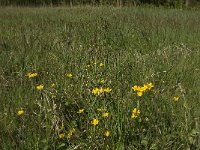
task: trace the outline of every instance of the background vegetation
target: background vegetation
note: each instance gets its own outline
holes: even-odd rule
[[[199,5],[200,1],[200,0],[1,0],[0,3],[0,5],[7,6],[45,6],[49,5],[53,6],[64,5],[68,5],[72,6],[77,5],[93,5],[97,6],[101,5],[105,5],[124,6],[135,6],[143,4],[152,4],[158,6],[163,5],[161,6],[174,7],[181,8],[191,6],[195,6]]]
[[[84,7],[62,8],[9,8],[0,9],[0,132],[0,149],[4,150],[17,149],[117,149],[152,149],[172,149],[191,150],[200,148],[199,128],[200,114],[199,108],[200,104],[200,40],[200,12],[196,11],[167,9],[143,8]],[[140,86],[151,82],[154,86],[140,96],[131,88],[136,85]],[[95,88],[111,88],[107,92],[94,94]]]

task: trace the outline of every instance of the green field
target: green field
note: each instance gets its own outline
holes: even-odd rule
[[[0,149],[5,150],[21,149],[26,150],[73,149],[132,150],[200,150],[200,29],[200,11],[153,8],[141,8],[87,7],[61,8],[0,8]]]

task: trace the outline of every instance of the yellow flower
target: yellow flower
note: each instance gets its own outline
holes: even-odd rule
[[[98,109],[96,110],[101,112],[106,110],[102,108],[101,108],[96,108]]]
[[[106,137],[110,136],[110,132],[108,131],[106,131],[105,134]]]
[[[135,86],[131,88],[135,91],[139,90],[138,89],[138,86],[136,84]]]
[[[84,109],[80,109],[78,110],[80,111],[76,112],[80,114],[84,112]]]
[[[137,118],[140,113],[140,110],[138,108],[134,108],[132,111],[131,119],[132,118],[133,119]]]
[[[104,67],[104,64],[102,63],[99,64],[100,67]]]
[[[149,83],[146,85],[149,91],[153,86],[154,88],[154,85],[150,82],[151,83]]]
[[[17,114],[19,116],[23,116],[24,114],[24,110],[22,109],[18,111]]]
[[[179,98],[180,97],[177,96],[173,97],[173,100],[176,102],[180,101],[179,100]]]
[[[65,133],[62,133],[58,135],[59,137],[59,139],[63,139],[65,137]]]
[[[133,119],[137,118],[137,117],[133,112],[131,118]]]
[[[97,88],[96,88],[92,90],[92,93],[95,95],[99,93],[99,89]]]
[[[148,88],[146,85],[140,88],[140,92],[145,92]]]
[[[72,78],[73,75],[71,73],[67,73],[66,75],[68,78]]]
[[[92,123],[95,127],[99,122],[99,120],[94,118],[93,119],[91,122],[91,125]]]
[[[137,92],[137,94],[140,98],[143,94],[143,92]]]
[[[132,113],[139,114],[140,114],[140,110],[136,108],[134,108],[132,112]]]
[[[101,83],[106,83],[106,80],[101,80]]]
[[[42,90],[44,87],[45,86],[41,84],[41,85],[36,86],[36,87],[38,90]]]
[[[27,73],[26,76],[29,78],[33,78],[39,75],[36,73],[29,72],[31,73]]]
[[[92,92],[94,95],[98,94],[99,95],[103,93],[104,91],[104,89],[102,88],[96,88],[92,90]]]
[[[137,91],[137,95],[139,96],[142,96],[143,93],[141,92],[146,92],[144,91],[149,90],[153,87],[154,87],[152,83],[151,82],[146,84],[145,84],[141,87],[136,85],[133,87],[131,88],[135,91]]]
[[[109,88],[107,88],[103,90],[105,91],[103,92],[109,93],[113,90]]]
[[[104,90],[105,89],[101,88],[98,90],[99,94],[100,94],[104,92]]]
[[[73,129],[70,129],[68,135],[67,133],[67,138],[70,139],[75,131],[76,131],[75,128],[71,128]]]
[[[52,88],[56,86],[55,85],[53,82],[51,85]]]
[[[72,137],[73,133],[71,132],[70,131],[67,135],[67,139],[70,139]]]
[[[60,129],[63,130],[64,128],[64,124],[63,121]]]
[[[145,91],[148,89],[148,85],[146,84],[145,85],[144,83],[143,88]]]
[[[113,90],[109,88],[105,88],[105,89],[101,87],[102,88],[96,88],[92,90],[92,92],[94,95],[98,94],[99,95],[105,92],[108,93],[109,93]]]
[[[108,117],[109,113],[107,112],[105,113],[104,114],[103,112],[102,117]]]
[[[72,132],[74,133],[76,130],[75,128],[72,128],[71,131]]]

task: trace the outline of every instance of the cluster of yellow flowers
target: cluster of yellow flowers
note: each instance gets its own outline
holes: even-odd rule
[[[136,91],[138,96],[140,97],[144,94],[142,93],[146,91],[146,90],[150,90],[153,86],[154,87],[152,83],[150,82],[151,83],[147,83],[142,86],[138,86],[136,85],[131,88],[135,91]]]
[[[105,112],[102,113],[102,117],[105,118],[106,118],[110,115],[109,114],[107,111],[106,113],[105,109],[98,108],[97,111],[101,111],[99,112],[105,111]],[[91,122],[92,125],[95,126],[99,124],[99,120],[95,118],[93,118]],[[110,132],[107,130],[104,134],[104,136],[109,137],[110,136]]]
[[[69,140],[72,136],[74,132],[75,134],[76,129],[75,131],[75,128],[71,128],[73,129],[70,129],[68,135],[67,133],[67,137]]]
[[[92,90],[92,93],[95,95],[99,95],[105,93],[109,93],[113,90],[111,88],[107,87],[108,88],[104,88],[100,87],[102,88],[96,88]]]
[[[29,78],[33,78],[38,76],[38,73],[34,72],[30,72],[25,75],[26,76]],[[44,89],[44,85],[42,84],[38,85],[36,87],[37,90],[41,90]],[[67,72],[66,77],[71,78],[73,77],[72,73],[68,73]],[[55,83],[52,83],[50,87],[53,87],[51,88],[55,87]]]
[[[97,65],[97,63],[92,61],[89,65],[86,66]],[[103,62],[99,63],[99,67],[101,67],[106,66],[102,63]]]
[[[62,133],[58,135],[60,139],[63,139],[65,137],[65,133]]]
[[[91,124],[95,125],[94,126],[98,125],[99,121],[98,119],[94,118],[93,119],[91,122]],[[103,134],[107,137],[110,136],[110,132],[108,130]],[[108,113],[107,114],[108,116]]]
[[[29,78],[33,78],[37,76],[38,76],[38,74],[34,72],[30,72],[25,75]]]
[[[57,136],[59,136],[59,139],[64,139],[66,137],[68,138],[66,139],[70,139],[72,137],[76,130],[77,129],[73,128],[72,129],[71,128],[67,134],[67,137],[66,135],[66,133],[61,133]]]
[[[33,78],[38,76],[38,73],[34,72],[30,72],[25,75],[29,78]],[[44,87],[44,85],[42,84],[38,85],[36,87],[37,90],[42,90]]]
[[[138,117],[140,113],[140,109],[136,108],[135,107],[132,111],[132,113],[131,118],[134,119]]]

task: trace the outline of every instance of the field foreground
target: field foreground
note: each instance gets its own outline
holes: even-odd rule
[[[132,150],[136,149],[167,150],[200,149],[200,109],[200,27],[200,12],[182,10],[146,8],[76,7],[74,8],[0,8],[0,15],[0,136],[0,149],[8,150],[13,149],[95,149]]]

